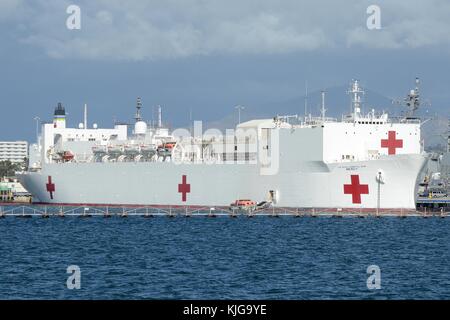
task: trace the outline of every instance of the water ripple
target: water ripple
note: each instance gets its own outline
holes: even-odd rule
[[[298,218],[288,217],[276,219],[261,217],[252,219],[206,218],[153,218],[104,219],[100,218],[82,219],[68,217],[64,219],[22,219],[8,218],[0,220],[1,241],[0,246],[0,299],[268,299],[450,299],[450,252],[449,219],[393,218],[374,219]],[[382,290],[367,290],[367,266],[377,264],[381,268]],[[74,264],[81,267],[81,290],[66,289],[67,266]]]

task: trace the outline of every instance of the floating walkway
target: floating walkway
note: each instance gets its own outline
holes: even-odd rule
[[[27,218],[37,217],[46,218],[51,218],[78,217],[82,218],[99,217],[108,218],[117,217],[121,218],[136,217],[152,218],[153,217],[166,217],[170,218],[181,217],[208,217],[212,218],[219,217],[229,217],[233,218],[244,217],[252,218],[255,217],[312,217],[310,218],[323,217],[343,218],[345,217],[368,218],[393,217],[405,218],[408,217],[421,217],[425,218],[434,217],[439,217],[444,218],[450,216],[450,211],[445,211],[443,207],[438,211],[432,211],[425,208],[422,210],[367,210],[343,211],[339,209],[334,210],[328,209],[319,209],[285,208],[273,207],[268,209],[252,211],[234,211],[224,207],[220,208],[180,206],[176,207],[156,207],[152,206],[134,207],[119,206],[115,207],[61,206],[53,206],[35,205],[31,206],[19,205],[0,205],[0,219],[8,217]]]
[[[443,210],[447,210],[448,207],[450,210],[450,197],[434,198],[429,198],[419,197],[416,202],[419,209],[419,210],[423,210],[425,208],[435,210],[440,210],[444,208]]]

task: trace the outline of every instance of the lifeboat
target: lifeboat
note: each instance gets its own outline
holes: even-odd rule
[[[166,142],[168,143],[164,143],[164,147],[168,149],[173,149],[175,147],[176,143],[177,142]]]
[[[108,153],[111,157],[116,158],[121,155],[123,154],[123,147],[120,145],[112,145],[108,147]]]
[[[230,204],[230,210],[236,210],[251,211],[255,210],[257,205],[256,201],[251,200],[247,199],[239,199],[241,200],[236,200],[236,201]]]
[[[64,151],[62,155],[62,158],[64,162],[69,162],[73,160],[75,156],[71,151]]]
[[[92,150],[95,156],[102,156],[106,155],[108,151],[106,146],[102,145],[92,146]]]
[[[176,142],[167,142],[158,146],[157,151],[158,155],[162,157],[167,157],[172,155],[172,151],[176,144]]]
[[[141,145],[140,148],[141,152],[144,157],[152,157],[155,153],[156,155],[156,146],[152,144],[150,145]]]
[[[140,147],[137,145],[125,145],[124,148],[124,153],[128,156],[134,157],[140,154]]]

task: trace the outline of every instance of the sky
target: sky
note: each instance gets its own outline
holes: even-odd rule
[[[149,1],[87,0],[82,1],[48,0],[0,0],[0,140],[35,140],[36,125],[33,119],[37,116],[44,120],[51,120],[54,107],[61,101],[66,108],[70,125],[75,126],[81,121],[84,103],[89,104],[89,122],[110,127],[115,120],[132,122],[137,97],[142,97],[144,118],[151,120],[153,106],[162,105],[164,121],[173,128],[187,125],[190,118],[215,123],[224,119],[237,121],[236,105],[243,105],[242,120],[283,112],[303,113],[305,82],[311,94],[311,112],[318,112],[314,97],[321,90],[332,91],[338,87],[342,94],[334,94],[327,99],[327,109],[334,116],[348,108],[345,90],[351,79],[359,79],[367,90],[387,99],[369,99],[375,95],[367,95],[367,103],[377,104],[404,97],[413,86],[416,75],[421,79],[421,92],[426,104],[426,115],[449,117],[450,111],[450,2],[445,0],[405,0],[401,1],[327,0],[310,1],[288,0],[164,0]],[[80,8],[80,29],[68,29],[67,20],[73,21],[67,10],[73,4]],[[369,29],[367,24],[374,12],[367,9],[373,4],[380,8],[380,29]],[[379,105],[379,109],[396,108],[391,105]]]

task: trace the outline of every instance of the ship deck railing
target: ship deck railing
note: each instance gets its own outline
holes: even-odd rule
[[[254,217],[258,216],[265,217],[352,217],[366,218],[375,217],[426,217],[445,217],[450,216],[450,208],[448,209],[443,207],[439,208],[401,209],[343,209],[323,208],[290,208],[273,206],[269,208],[250,210],[233,210],[228,207],[186,206],[139,206],[135,207],[127,206],[72,206],[50,205],[20,205],[12,203],[0,203],[0,218],[13,217],[21,217],[25,218],[38,217],[48,218],[51,217],[156,217],[160,216],[173,217],[216,217],[220,216],[241,217]]]
[[[83,156],[75,155],[74,160],[66,162],[60,161],[52,162],[52,164],[64,165],[78,163],[78,164],[95,163],[162,163],[205,164],[203,163],[212,164],[226,164],[235,162],[245,164],[257,164],[258,154],[255,152],[230,152],[226,153],[215,153],[209,156],[199,157],[201,158],[191,155],[185,155],[182,160],[177,158],[179,157],[169,156],[164,157],[162,156],[147,158],[143,157],[138,160],[132,158],[126,157],[122,159],[115,158],[111,158],[104,162],[102,159],[93,157],[84,158]],[[32,172],[39,172],[36,170]]]

